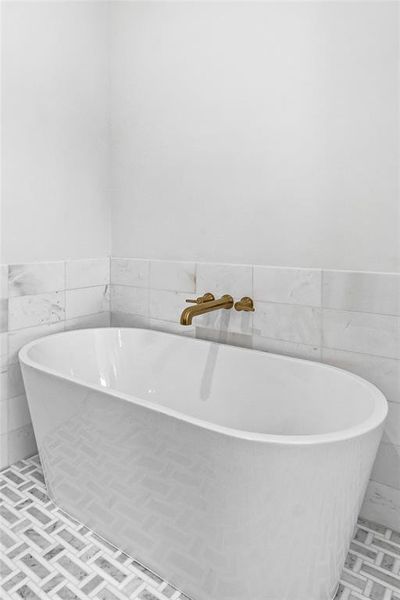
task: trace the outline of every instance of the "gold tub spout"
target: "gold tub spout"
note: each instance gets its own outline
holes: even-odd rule
[[[234,303],[232,296],[226,294],[217,300],[209,293],[195,300],[187,300],[187,302],[194,302],[194,305],[184,309],[181,315],[180,322],[181,325],[188,326],[192,324],[193,317],[199,315],[221,309],[230,309],[233,307]]]

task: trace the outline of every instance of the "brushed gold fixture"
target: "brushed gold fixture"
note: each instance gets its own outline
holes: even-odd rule
[[[231,309],[235,303],[231,295],[226,294],[217,299],[210,293],[206,293],[205,295],[194,300],[187,300],[187,302],[193,302],[195,306],[188,307],[183,310],[180,320],[181,325],[187,326],[192,324],[192,317],[221,309]]]
[[[234,308],[238,311],[254,312],[255,310],[253,300],[249,297],[242,297],[240,301],[238,301],[234,304]]]
[[[186,302],[189,303],[202,304],[202,303],[215,300],[215,298],[213,294],[211,293],[205,293],[204,295],[199,297],[195,299],[186,299]]]

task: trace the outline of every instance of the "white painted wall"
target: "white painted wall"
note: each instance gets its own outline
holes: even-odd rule
[[[399,159],[398,26],[398,4],[393,2],[195,3],[113,2],[112,71],[113,255],[122,256],[253,263],[385,271],[397,270],[400,264],[398,178]]]
[[[2,247],[1,262],[10,263],[107,255],[110,249],[108,178],[108,8],[105,3],[90,2],[2,2]]]

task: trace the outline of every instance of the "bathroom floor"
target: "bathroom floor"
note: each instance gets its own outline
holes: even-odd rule
[[[0,598],[36,600],[51,598],[65,600],[85,599],[116,600],[136,599],[141,600],[183,600],[188,598],[159,577],[67,515],[48,498],[38,455],[8,467],[0,473],[0,520],[1,524],[0,543]],[[335,600],[400,600],[400,534],[380,525],[361,520],[358,524]]]

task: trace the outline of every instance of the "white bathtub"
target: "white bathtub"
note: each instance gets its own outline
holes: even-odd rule
[[[196,600],[328,600],[334,595],[380,439],[387,410],[386,398],[372,385],[350,373],[321,364],[147,330],[111,328],[60,333],[28,344],[19,352],[35,433],[51,498],[64,509]]]

